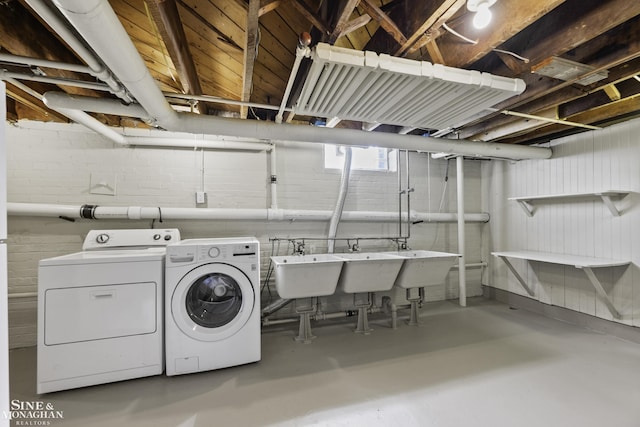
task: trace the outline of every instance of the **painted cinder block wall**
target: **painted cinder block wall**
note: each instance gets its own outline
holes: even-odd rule
[[[485,225],[483,237],[483,256],[490,263],[484,282],[490,286],[528,296],[501,260],[490,256],[490,251],[529,250],[626,260],[632,262],[628,268],[593,269],[622,317],[615,320],[598,297],[583,271],[567,266],[513,260],[514,266],[534,289],[536,299],[542,302],[629,325],[640,326],[640,208],[640,120],[633,120],[600,130],[587,132],[556,140],[551,143],[554,153],[552,160],[482,163],[483,208],[491,213],[491,222]],[[537,204],[535,214],[529,218],[511,197],[595,192],[607,190],[622,190],[632,192],[616,204],[622,212],[619,217],[613,216],[600,200],[558,200]]]
[[[78,125],[20,122],[7,126],[8,152],[8,202],[15,202],[75,205],[196,207],[195,191],[207,192],[207,208],[268,208],[271,204],[269,176],[271,172],[269,153],[262,152],[216,151],[211,150],[126,147],[118,146]],[[269,239],[326,235],[329,223],[298,221],[163,221],[93,221],[9,216],[8,257],[9,289],[10,294],[37,292],[37,266],[40,259],[79,251],[86,233],[92,229],[179,227],[183,238],[255,236],[261,241],[262,273],[266,272],[273,246]],[[278,209],[334,209],[341,171],[324,169],[322,145],[282,143],[277,146]],[[430,159],[425,153],[411,153],[411,209],[422,212],[438,212],[442,201],[442,212],[456,212],[455,160],[450,161],[448,183],[444,180],[448,161]],[[398,211],[398,186],[396,173],[354,170],[344,210]],[[12,347],[35,345],[36,339],[36,298],[10,298],[10,334]],[[412,225],[409,243],[412,248],[457,252],[457,224],[430,224]],[[465,161],[465,206],[467,212],[481,212],[481,161]],[[398,223],[340,223],[337,236],[397,236]],[[480,262],[483,224],[466,225],[467,263]],[[457,270],[452,270],[444,285],[427,288],[427,300],[454,299],[458,294]],[[469,270],[467,274],[468,296],[481,295],[480,270]],[[91,177],[96,182],[106,181],[116,187],[116,195],[91,194]],[[396,249],[387,241],[360,241],[363,250]],[[353,300],[344,298],[327,298],[327,307],[348,307]],[[327,242],[319,241],[309,243],[307,250],[323,252]],[[280,244],[278,255],[290,252],[286,240]],[[336,252],[346,251],[345,242],[337,242]],[[404,301],[404,292],[394,292],[394,299]]]

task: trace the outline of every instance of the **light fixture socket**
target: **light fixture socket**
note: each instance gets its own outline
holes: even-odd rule
[[[492,5],[496,3],[497,0],[468,0],[467,3],[467,9],[471,12],[476,12],[478,11],[481,4],[486,4],[487,8],[491,7]]]

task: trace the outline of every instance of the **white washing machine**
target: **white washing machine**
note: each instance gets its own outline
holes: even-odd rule
[[[259,281],[260,281],[259,242],[254,238],[187,239],[167,247],[165,300],[166,374],[170,376],[217,369],[259,361],[261,356]]]
[[[153,375],[162,374],[164,367],[163,332],[164,322],[164,263],[167,244],[181,240],[178,229],[146,230],[93,230],[88,233],[81,252],[40,260],[38,275],[38,308],[37,393],[44,393]]]

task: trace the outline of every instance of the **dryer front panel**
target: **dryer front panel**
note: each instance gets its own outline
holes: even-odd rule
[[[245,325],[251,314],[255,304],[255,295],[253,285],[244,273],[236,267],[222,263],[212,263],[202,265],[190,271],[178,283],[173,293],[171,303],[171,314],[174,321],[181,331],[190,337],[202,341],[217,341],[233,335]]]

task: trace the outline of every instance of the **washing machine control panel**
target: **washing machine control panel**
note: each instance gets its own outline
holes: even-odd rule
[[[245,260],[256,260],[258,256],[258,250],[255,244],[232,244],[230,245],[218,245],[212,246],[204,245],[198,247],[198,260],[203,261],[210,260],[233,261],[235,262]]]

